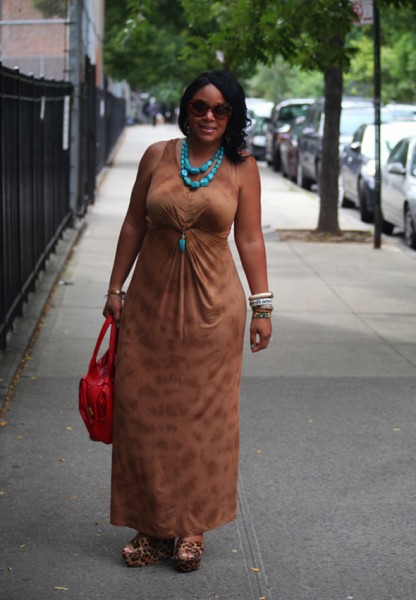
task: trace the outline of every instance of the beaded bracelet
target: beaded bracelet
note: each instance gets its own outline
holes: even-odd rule
[[[266,318],[270,319],[272,315],[271,311],[269,312],[259,312],[255,311],[254,313],[253,311],[253,318]]]
[[[254,313],[255,312],[273,312],[273,306],[269,305],[271,306],[266,306],[256,307],[252,309]]]

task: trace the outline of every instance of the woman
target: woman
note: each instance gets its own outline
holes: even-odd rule
[[[268,290],[265,251],[260,219],[260,183],[256,161],[243,151],[247,121],[244,91],[228,72],[213,71],[200,75],[185,91],[180,104],[179,126],[186,137],[152,144],[143,154],[118,243],[104,314],[112,313],[121,323],[117,358],[113,446],[111,524],[136,528],[139,532],[121,553],[128,566],[144,566],[174,555],[179,571],[191,571],[200,567],[204,532],[233,520],[236,515],[239,444],[239,394],[243,339],[247,311],[245,297],[227,241],[233,223],[236,244],[250,289],[253,314],[250,329],[251,350],[257,352],[267,347],[271,334],[272,295]],[[138,255],[137,264],[122,307],[122,287]]]

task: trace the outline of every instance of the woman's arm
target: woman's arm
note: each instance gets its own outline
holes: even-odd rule
[[[234,230],[235,240],[244,271],[252,294],[256,294],[269,291],[268,284],[265,246],[261,227],[260,178],[255,158],[249,157],[243,164],[239,165],[241,185],[239,195],[239,201],[235,221]],[[250,329],[250,342],[253,353],[268,347],[271,334],[271,320],[263,318],[252,318]]]
[[[129,206],[120,232],[112,271],[109,284],[109,289],[121,290],[139,252],[146,232],[146,199],[153,172],[159,162],[167,142],[159,142],[150,146],[145,152],[140,162],[136,179],[132,191]],[[117,321],[120,319],[121,307],[121,297],[111,293],[107,299],[103,312],[105,316],[111,312]]]

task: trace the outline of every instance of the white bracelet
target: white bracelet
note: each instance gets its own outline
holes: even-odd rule
[[[273,303],[272,299],[270,298],[258,298],[260,299],[250,300],[249,302],[251,307],[261,306],[266,305],[272,305]]]
[[[263,292],[265,293],[260,293],[249,296],[249,301],[259,299],[269,298],[273,298],[274,296],[273,292]]]

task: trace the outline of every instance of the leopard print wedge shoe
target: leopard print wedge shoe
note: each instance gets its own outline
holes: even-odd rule
[[[202,556],[204,549],[203,538],[199,541],[191,540],[188,541],[187,538],[179,538],[177,543],[174,557],[177,570],[181,572],[191,572],[200,568]]]
[[[172,557],[174,549],[174,539],[157,538],[155,537],[137,534],[135,538],[123,549],[122,554],[123,559],[126,565],[130,567],[142,567],[157,563],[168,558]]]

